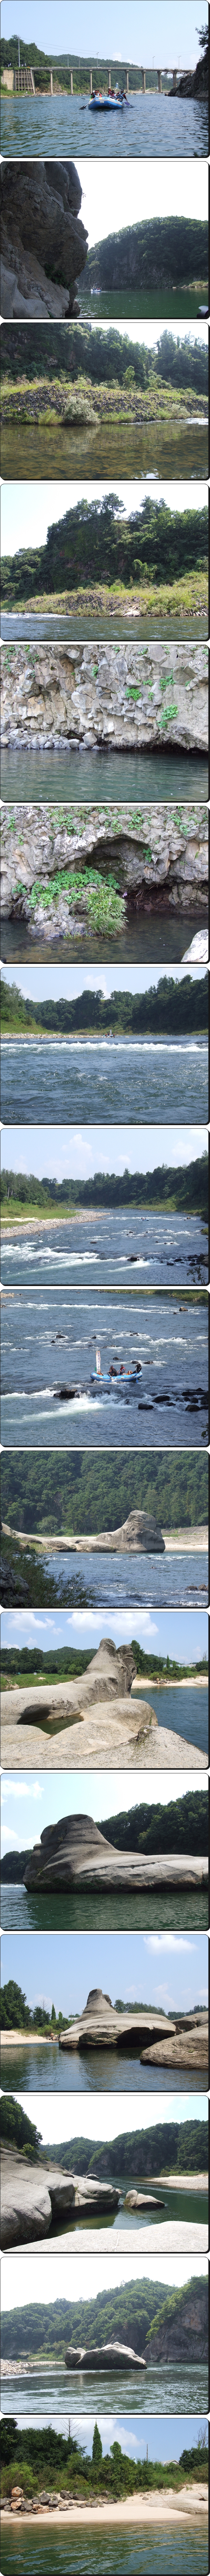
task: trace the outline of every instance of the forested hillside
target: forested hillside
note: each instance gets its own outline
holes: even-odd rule
[[[143,1035],[151,1032],[160,1037],[208,1031],[208,973],[196,980],[187,972],[178,982],[174,976],[160,975],[158,986],[151,984],[146,992],[113,990],[108,1000],[99,988],[95,992],[90,988],[72,998],[59,997],[58,1001],[46,998],[35,1001],[25,997],[16,981],[10,984],[1,976],[1,1031],[8,1030],[26,1033],[30,1030],[73,1035],[86,1030],[109,1036],[113,1031]]]
[[[76,2300],[59,2298],[43,2307],[41,2302],[32,2302],[2,2315],[2,2356],[19,2355],[26,2352],[48,2355],[55,2353],[57,2358],[63,2359],[68,2342],[92,2344],[96,2341],[101,2342],[115,2336],[132,2344],[133,2348],[143,2350],[147,2332],[167,2296],[167,2286],[163,2281],[158,2284],[143,2276],[141,2283],[129,2281],[120,2289],[100,2292],[89,2301],[82,2298]]]
[[[153,1514],[162,1528],[172,1529],[205,1524],[208,1518],[208,1456],[192,1453],[155,1452],[143,1457],[122,1450],[114,1450],[91,1457],[91,1453],[75,1449],[73,1455],[49,1452],[40,1455],[36,1450],[30,1455],[3,1450],[1,1465],[1,1515],[11,1526],[28,1532],[78,1534],[82,1532],[89,1534],[118,1528],[134,1508]],[[185,1304],[182,1296],[181,1313],[185,1314]]]
[[[6,1207],[9,1201],[9,1220],[11,1225],[17,1207],[39,1208],[44,1211],[61,1214],[78,1206],[117,1208],[127,1207],[146,1208],[168,1208],[180,1211],[183,1207],[191,1215],[196,1212],[207,1221],[208,1213],[208,1153],[204,1151],[202,1156],[197,1155],[186,1167],[183,1163],[175,1167],[165,1164],[155,1167],[153,1171],[130,1173],[126,1167],[122,1176],[114,1174],[108,1175],[99,1169],[90,1180],[65,1179],[60,1183],[47,1176],[42,1181],[33,1173],[17,1172],[12,1168],[2,1167],[0,1194],[2,1207]]]
[[[175,1799],[170,1799],[169,1803],[153,1802],[149,1805],[142,1800],[140,1804],[111,1817],[101,1819],[99,1829],[113,1847],[118,1850],[138,1852],[143,1854],[180,1853],[208,1854],[208,1792],[194,1789]]]
[[[206,506],[173,511],[164,499],[153,500],[149,495],[127,518],[118,494],[109,492],[103,497],[87,500],[83,496],[56,521],[49,525],[45,545],[20,550],[2,558],[1,577],[2,601],[45,592],[50,596],[68,585],[72,593],[82,584],[101,580],[111,588],[115,580],[122,581],[125,586],[148,575],[154,582],[165,584],[204,567],[208,553],[208,512]]]
[[[154,346],[148,349],[146,342],[134,340],[119,328],[111,327],[104,331],[78,319],[77,323],[31,323],[30,333],[24,324],[2,324],[1,343],[1,377],[3,390],[5,379],[11,387],[20,382],[22,373],[25,382],[32,385],[35,378],[55,379],[75,384],[81,373],[93,384],[112,385],[113,381],[125,387],[128,380],[138,389],[145,391],[153,374],[163,384],[168,383],[180,389],[186,386],[205,396],[208,392],[208,349],[201,335],[192,341],[188,334],[182,339],[165,328],[158,339],[154,329]]]

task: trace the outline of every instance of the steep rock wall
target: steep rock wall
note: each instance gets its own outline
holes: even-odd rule
[[[79,307],[75,299],[75,283],[86,262],[88,237],[79,216],[82,194],[79,178],[74,163],[46,162],[4,163],[1,173],[1,313],[6,318],[18,317],[43,318],[48,314],[54,318],[79,312]]]

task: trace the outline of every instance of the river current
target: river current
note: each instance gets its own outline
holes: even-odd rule
[[[174,1120],[174,1097],[176,1097],[176,1120],[208,1120],[208,1043],[204,1036],[163,1038],[117,1037],[110,1032],[109,1038],[55,1036],[3,1037],[1,1043],[1,1119],[14,1121],[14,1103],[16,1122],[71,1121],[101,1119],[124,1122],[126,1110],[127,1119],[151,1122],[161,1119],[164,1098],[164,1122]]]
[[[17,1253],[14,1242],[2,1255],[2,1278],[12,1283],[13,1297],[2,1306],[2,1343],[4,1339],[2,1402],[2,1437],[6,1445],[42,1448],[78,1446],[78,1441],[85,1447],[119,1447],[198,1446],[207,1427],[207,1398],[206,1405],[208,1313],[202,1302],[181,1304],[159,1294],[145,1300],[138,1272],[138,1293],[112,1295],[108,1289],[98,1297],[98,1272],[96,1259],[95,1293],[85,1289],[81,1270],[74,1264],[74,1284],[68,1285],[68,1250],[66,1246],[66,1286],[62,1293],[63,1251],[60,1266],[58,1246],[57,1289],[50,1286],[51,1248],[48,1232],[40,1240],[28,1234]],[[140,1359],[141,1375],[138,1388],[123,1394],[113,1379],[110,1392],[91,1388],[91,1371],[95,1366],[95,1347],[99,1337],[103,1369],[115,1353],[130,1366]],[[63,1383],[79,1385],[81,1392],[61,1403],[54,1400],[54,1389]],[[21,1288],[16,1288],[17,1272],[26,1281],[27,1293],[22,1299]],[[35,1301],[33,1282],[39,1290],[39,1258],[43,1283]],[[80,1280],[80,1297],[78,1306],[77,1276]]]
[[[116,2411],[116,2386],[117,2390],[118,2411],[157,2415],[199,2412],[199,2420],[208,2408],[208,2375],[206,2364],[164,2365],[159,2363],[141,2373],[134,2370],[120,2374],[107,2375],[100,2371],[100,2412],[107,2411],[107,2394],[110,2413]],[[40,2361],[39,2366],[21,2377],[2,2380],[1,2391],[2,2413],[17,2414],[17,2406],[21,2403],[21,2415],[30,2418],[39,2407],[48,2417],[64,2411],[66,2404],[66,2391],[68,2390],[69,2411],[84,2414],[84,2404],[87,2413],[98,2415],[99,2397],[99,2381],[95,2371],[81,2375],[65,2371],[65,2365],[48,2362],[45,2368]]]

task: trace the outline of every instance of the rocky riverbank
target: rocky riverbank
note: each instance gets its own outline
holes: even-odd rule
[[[2,804],[2,874],[1,897],[2,914],[27,920],[32,943],[39,927],[45,944],[56,934],[77,928],[88,931],[91,870],[97,870],[101,885],[117,886],[125,928],[135,911],[202,913],[208,922],[208,808],[200,805],[145,804],[143,813],[127,804],[62,807],[58,825],[56,809],[43,802],[38,806],[23,802],[13,805],[12,820],[9,806]],[[2,645],[2,740],[8,743],[15,728],[17,745],[25,730],[29,739],[32,726],[31,698],[35,687],[33,714],[45,744],[47,727],[62,724],[74,722],[72,702],[74,680],[79,710],[84,682],[83,724],[90,728],[90,687],[92,654],[89,647],[47,650],[34,658],[30,648],[12,646],[8,668],[6,648]],[[91,739],[94,734],[94,721],[108,724],[108,691],[110,685],[110,740],[119,721],[123,740],[128,720],[128,700],[122,696],[122,721],[119,702],[121,649],[117,656],[100,647],[99,665],[104,694],[99,707],[92,691]],[[202,701],[205,682],[204,648],[188,648],[185,709],[189,710],[191,686],[193,691],[195,741],[200,729],[200,690]],[[127,644],[123,647],[124,687],[138,688],[142,665],[139,650]],[[154,646],[144,660],[149,689],[165,673],[164,648]],[[133,740],[138,738],[139,698],[130,701],[129,725]],[[107,926],[108,939],[112,931],[111,911]],[[115,679],[116,683],[115,720],[114,715]],[[161,687],[158,706],[161,714]]]

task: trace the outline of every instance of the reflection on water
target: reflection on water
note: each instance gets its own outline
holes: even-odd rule
[[[101,1038],[35,1037],[3,1037],[1,1044],[1,1114],[3,1119],[14,1120],[14,1101],[16,1121],[71,1120],[119,1120],[124,1123],[126,1098],[127,1119],[150,1122],[161,1118],[164,1097],[164,1121],[173,1119],[176,1094],[176,1120],[208,1119],[208,1043],[203,1037],[158,1040],[111,1036],[108,1040]]]
[[[111,751],[109,746],[105,749],[75,749],[70,743],[55,750],[52,743],[47,751],[36,741],[18,748],[2,749],[1,772],[1,795],[7,801],[41,801],[51,793],[55,799],[72,799],[103,803],[107,797],[115,802],[127,799],[138,803],[139,797],[144,800],[188,799],[194,803],[208,798],[208,762],[203,754],[188,754],[182,751],[161,752]],[[62,621],[51,620],[51,626],[62,633]]]
[[[41,2042],[38,2046],[35,2040],[29,2048],[23,2043],[17,2048],[1,2049],[1,2084],[4,2091],[48,2092],[82,2094],[87,2093],[136,2094],[145,2093],[145,2065],[141,2062],[135,2049],[123,2051],[123,2046],[118,2050],[88,2050],[85,2060],[79,2051],[74,2054],[61,2051],[57,2043]],[[198,2071],[146,2063],[146,2089],[148,2094],[199,2093],[208,2091],[208,2070]],[[20,1887],[9,1887],[1,1886],[1,1911],[2,1929],[20,1930],[26,1921],[23,1890],[22,1917],[20,1921]]]
[[[117,2529],[104,2524],[99,2530],[93,2522],[92,2526],[68,2529],[63,2517],[62,2524],[48,2530],[47,2523],[44,2529],[44,2568],[55,2576],[98,2576],[98,2571],[102,2571],[104,2576],[139,2576],[140,2565],[143,2576],[207,2576],[208,2564],[208,2538],[202,2522],[196,2515],[196,2527],[184,2523],[180,2534],[179,2525],[171,2527],[169,2520],[164,2527],[152,2525],[148,2531],[142,2523],[140,2535],[138,2522]],[[30,2550],[30,2576],[43,2576],[43,2537],[37,2524],[26,2527],[2,2523],[2,2576],[28,2576]]]
[[[147,1934],[151,1929],[151,1907],[156,1932],[198,1931],[204,1933],[208,1930],[208,1887],[178,1891],[168,1889],[142,1893],[102,1889],[76,1889],[69,1891],[38,1893],[21,1887],[16,1892],[16,1928],[23,1926],[25,1931],[43,1931],[112,1932],[137,1930]],[[9,1918],[9,1889],[2,1888],[4,1903],[4,1915],[2,1909],[2,1925],[5,1920],[5,1898],[7,1893],[7,1922]],[[24,1751],[25,1731],[23,1725],[20,1731],[19,1745],[23,1746],[22,1761],[24,1765]],[[41,1750],[45,1729],[40,1726],[39,1730]],[[31,1727],[31,1761],[33,1765],[33,1727]],[[62,1743],[65,1749],[65,1732]]]
[[[9,422],[2,425],[1,436],[1,473],[4,478],[26,479],[55,477],[59,480],[67,477],[100,476],[123,473],[123,479],[155,476],[189,480],[193,478],[202,479],[208,475],[208,422],[182,425],[182,417],[176,424],[169,419],[161,422],[138,424],[135,418],[129,422],[123,418],[115,421],[111,416],[91,428],[71,427],[61,421],[50,425],[33,421],[27,425]]]
[[[208,105],[207,98],[196,100],[160,97],[156,90],[155,95],[138,90],[130,94],[129,103],[120,114],[99,116],[89,110],[87,94],[56,96],[16,97],[1,98],[2,123],[1,134],[2,155],[8,157],[52,157],[68,159],[69,155],[95,159],[154,158],[206,157],[208,153]],[[87,170],[87,201],[88,205],[88,174]]]
[[[204,934],[207,943],[207,925],[196,906],[196,919],[192,912],[188,917],[183,911],[163,914],[155,909],[154,913],[128,913],[125,927],[109,939],[108,950],[108,962],[123,965],[143,963],[167,965],[180,962],[191,945],[195,932]],[[44,962],[47,954],[47,963],[72,961],[81,963],[81,937],[79,929],[72,948],[72,937],[70,932],[47,941],[47,953],[44,932],[33,931],[25,920],[2,915],[1,932],[1,950],[2,962],[13,964],[21,961],[29,963]],[[102,931],[95,938],[93,929],[85,938],[82,956],[85,962],[107,963],[107,936]]]

